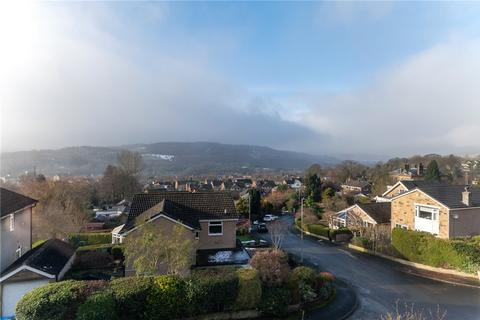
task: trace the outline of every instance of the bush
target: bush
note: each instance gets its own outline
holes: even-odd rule
[[[87,245],[110,244],[112,241],[112,237],[111,233],[75,233],[67,235],[67,239],[75,248]]]
[[[179,318],[184,314],[186,309],[185,288],[185,282],[177,277],[166,275],[155,277],[154,279],[152,289],[147,297],[146,315],[146,319],[170,319]]]
[[[428,233],[396,228],[392,229],[392,244],[397,253],[402,257],[413,262],[421,263],[435,267],[454,268],[465,272],[474,273],[480,269],[480,246],[471,240],[459,239],[452,240],[440,239]]]
[[[300,283],[299,278],[292,273],[291,273],[287,281],[286,288],[289,290],[290,294],[290,303],[293,304],[297,304],[301,302],[301,296],[299,287]]]
[[[41,287],[33,289],[21,298],[17,304],[15,313],[18,320],[62,320],[68,315],[75,314],[74,308],[84,297],[83,292],[87,285],[83,282],[69,280],[60,282],[50,283]]]
[[[258,273],[255,269],[240,269],[237,271],[238,281],[238,294],[235,303],[234,310],[243,310],[256,309],[261,300],[262,292],[261,282],[259,278]]]
[[[285,283],[288,278],[290,270],[289,271],[288,259],[287,255],[281,250],[267,250],[265,251],[261,251],[256,253],[251,260],[250,264],[256,269],[258,270],[261,281],[262,280],[263,284],[269,287],[280,286]]]
[[[371,244],[372,246],[371,240],[367,239],[369,238],[361,237],[354,237],[351,242],[354,245],[367,249],[371,249]]]
[[[76,317],[76,320],[102,320],[109,319],[113,320],[118,319],[117,311],[116,306],[116,302],[113,294],[109,289],[97,292],[87,298],[84,303],[79,306]]]
[[[316,276],[316,272],[311,268],[303,266],[298,266],[300,267],[297,267],[292,271],[295,277],[296,276],[297,277],[299,281],[309,285],[312,286],[315,284]]]
[[[277,317],[281,317],[287,315],[288,310],[288,306],[290,302],[290,293],[287,289],[283,288],[271,287],[265,287],[263,291],[262,298],[260,305],[260,310],[264,315],[268,315]]]
[[[316,279],[316,283],[315,290],[317,293],[319,298],[323,299],[324,300],[328,299],[331,295],[333,291],[334,287],[333,282],[335,278],[334,277],[331,273],[327,272],[321,272],[317,275]]]
[[[233,308],[238,294],[239,280],[234,268],[221,268],[215,269],[211,269],[197,270],[190,278],[187,284],[187,296],[189,303],[189,308],[188,313],[192,315],[214,312],[220,312],[234,309]]]
[[[112,250],[112,244],[101,244],[99,245],[92,245],[79,247],[76,252],[76,257],[74,262],[73,269],[103,268],[103,267],[111,265],[113,263]]]
[[[330,239],[329,233],[330,229],[326,226],[319,224],[311,224],[307,226],[307,231],[313,234],[325,237]]]
[[[111,281],[110,286],[112,293],[115,298],[120,319],[133,319],[145,314],[146,308],[145,302],[150,294],[153,284],[153,277],[130,277],[126,278],[121,278]]]
[[[114,246],[113,246],[111,250],[111,253],[114,260],[122,260],[124,258],[124,254],[123,247],[118,245]]]

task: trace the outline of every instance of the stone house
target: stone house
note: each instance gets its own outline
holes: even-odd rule
[[[423,185],[401,193],[391,198],[391,228],[397,227],[428,232],[433,234],[441,238],[450,238],[466,236],[472,236],[480,234],[480,189],[476,188],[471,188],[461,185]]]

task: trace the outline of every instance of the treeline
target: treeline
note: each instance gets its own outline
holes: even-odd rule
[[[118,154],[117,165],[108,165],[101,179],[97,180],[84,177],[77,177],[47,178],[42,174],[21,176],[18,184],[2,184],[6,188],[16,191],[39,201],[32,217],[32,225],[33,240],[45,239],[53,237],[64,238],[69,234],[82,231],[87,223],[93,218],[93,206],[99,206],[116,203],[123,199],[128,199],[135,193],[141,191],[140,176],[143,166],[141,155],[134,152],[124,151]]]

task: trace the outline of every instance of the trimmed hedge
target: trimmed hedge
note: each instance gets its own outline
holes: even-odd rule
[[[51,283],[33,290],[24,295],[17,304],[15,312],[17,320],[60,320],[65,319],[68,314],[75,314],[75,307],[83,298],[83,293],[87,287],[86,283],[72,280]]]
[[[241,310],[256,309],[261,301],[262,291],[261,282],[259,278],[257,270],[253,269],[237,269],[237,274],[239,282],[238,285],[238,294],[234,306],[234,310]]]
[[[129,277],[127,278],[119,278],[111,281],[110,286],[111,291],[116,301],[117,310],[121,320],[133,319],[137,318],[141,315],[145,314],[147,297],[149,296],[152,289],[154,277]]]
[[[150,294],[147,298],[146,315],[146,319],[172,319],[179,318],[184,314],[188,304],[187,304],[185,287],[186,285],[184,281],[175,277],[166,275],[157,277],[154,279],[152,289]]]
[[[116,302],[112,292],[109,290],[102,290],[104,291],[97,292],[87,298],[84,303],[79,306],[76,316],[76,320],[106,320],[104,319],[114,320],[118,319],[116,306]]]
[[[330,239],[330,229],[326,226],[319,224],[309,224],[311,225],[307,225],[307,231],[313,234],[325,237]]]
[[[115,245],[109,244],[100,244],[96,245],[91,245],[79,247],[76,252],[75,260],[72,269],[86,269],[101,268],[112,265],[114,259],[112,255],[112,250]]]
[[[410,261],[424,264],[436,267],[451,268],[470,273],[476,273],[480,268],[480,246],[475,240],[459,239],[452,240],[440,239],[428,233],[398,228],[392,229],[392,244],[398,255]]]
[[[74,233],[67,235],[67,239],[73,246],[77,248],[83,246],[91,245],[106,244],[111,244],[112,240],[112,236],[111,233]]]
[[[190,308],[189,313],[192,315],[206,313],[228,311],[233,310],[238,293],[239,284],[239,280],[234,268],[211,268],[211,269],[196,270],[188,281],[187,294],[189,300]]]

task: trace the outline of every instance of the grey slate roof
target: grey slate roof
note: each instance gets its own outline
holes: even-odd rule
[[[356,204],[363,210],[379,224],[385,223],[389,223],[391,219],[391,203],[389,202],[381,202],[377,203],[374,203]]]
[[[148,220],[160,214],[163,214],[169,217],[195,229],[200,229],[200,225],[199,220],[220,219],[234,219],[238,218],[233,199],[229,193],[225,192],[159,192],[157,193],[146,193],[136,194],[133,198],[128,217],[124,227],[121,232],[127,231],[135,226]]]
[[[1,277],[22,266],[28,266],[33,268],[58,277],[58,275],[75,252],[74,247],[68,243],[57,239],[50,239],[41,245],[28,251],[4,270],[1,275]]]
[[[36,204],[38,201],[13,191],[4,188],[0,188],[0,217],[3,217],[7,215],[29,206]]]
[[[438,182],[434,182],[419,180],[401,180],[403,181],[399,181],[409,190],[412,190],[416,188],[417,187],[438,186],[445,186],[448,184]]]
[[[480,207],[480,188],[470,188],[470,192],[471,206],[466,206],[462,201],[462,193],[465,189],[465,185],[431,185],[427,186],[416,187],[444,205],[451,209],[466,208],[476,207]]]

